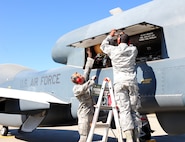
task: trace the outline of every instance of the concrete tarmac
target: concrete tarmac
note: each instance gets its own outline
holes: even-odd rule
[[[11,127],[8,136],[0,136],[0,142],[78,142],[79,135],[77,129],[77,125],[72,126],[54,127],[51,127],[37,128],[34,132],[30,133],[18,133],[16,128]],[[152,139],[155,139],[156,141],[157,142],[185,142],[185,135],[173,136],[169,136],[163,131],[158,122],[155,116],[155,114],[150,114],[152,115],[148,115],[148,119],[149,119],[152,130],[156,131],[153,133],[152,134]],[[117,142],[116,136],[116,131],[110,129],[109,133],[109,137],[108,142]],[[101,140],[101,138],[102,134],[103,134],[101,129],[96,129],[95,132],[95,134],[93,138],[94,142],[96,140]]]

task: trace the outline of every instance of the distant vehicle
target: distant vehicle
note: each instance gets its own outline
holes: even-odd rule
[[[66,65],[60,68],[42,71],[38,71],[18,65],[10,64],[4,64],[0,65],[0,123],[4,127],[1,134],[6,135],[8,131],[8,126],[17,126],[21,131],[28,132],[32,132],[38,126],[72,125],[77,118],[77,112],[78,102],[72,93],[73,84],[70,79],[71,74],[75,72],[83,73],[83,68],[87,57],[85,53],[85,48],[90,47],[98,59],[95,63],[91,75],[97,75],[97,84],[101,84],[105,77],[113,78],[112,73],[112,68],[110,60],[103,54],[99,48],[102,41],[112,29],[117,29],[122,30],[130,36],[131,44],[136,45],[138,49],[137,66],[137,75],[141,98],[142,107],[140,110],[141,114],[146,114],[155,113],[160,124],[166,133],[175,135],[185,133],[185,75],[185,46],[183,42],[185,41],[185,13],[185,0],[153,0],[153,1],[120,13],[82,27],[63,35],[56,43],[52,51],[52,57],[54,61]]]

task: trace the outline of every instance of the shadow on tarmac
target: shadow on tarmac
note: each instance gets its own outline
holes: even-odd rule
[[[10,134],[15,136],[15,138],[23,141],[32,142],[68,142],[78,142],[79,136],[78,131],[68,130],[49,129],[36,129],[34,132],[30,133],[18,133],[17,129],[12,129],[11,131],[10,129]],[[184,142],[185,140],[185,135],[171,136],[165,135],[161,135],[163,136],[154,136],[151,138],[156,140],[156,142]],[[103,135],[99,135],[95,134],[93,138],[93,141],[101,140],[102,136]],[[115,138],[109,137],[108,140],[108,142],[117,142],[117,139]]]
[[[78,131],[69,130],[65,130],[47,129],[38,129],[31,133],[18,133],[17,129],[12,129],[11,131],[10,129],[10,134],[15,136],[15,138],[21,140],[31,142],[78,142],[79,136]],[[93,141],[101,140],[102,136],[100,135],[95,134],[93,138]],[[108,137],[108,142],[115,142],[118,140],[115,138]]]

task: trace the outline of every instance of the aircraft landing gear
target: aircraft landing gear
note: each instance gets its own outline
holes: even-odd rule
[[[3,136],[7,136],[8,132],[9,131],[7,126],[3,126],[1,129],[1,135]]]

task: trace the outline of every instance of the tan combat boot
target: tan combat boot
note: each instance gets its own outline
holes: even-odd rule
[[[132,131],[134,132],[133,136],[134,138],[134,142],[140,142],[139,137],[139,132],[137,128],[136,128]]]
[[[133,130],[128,130],[124,132],[126,137],[126,142],[135,142],[134,137],[134,135]]]

